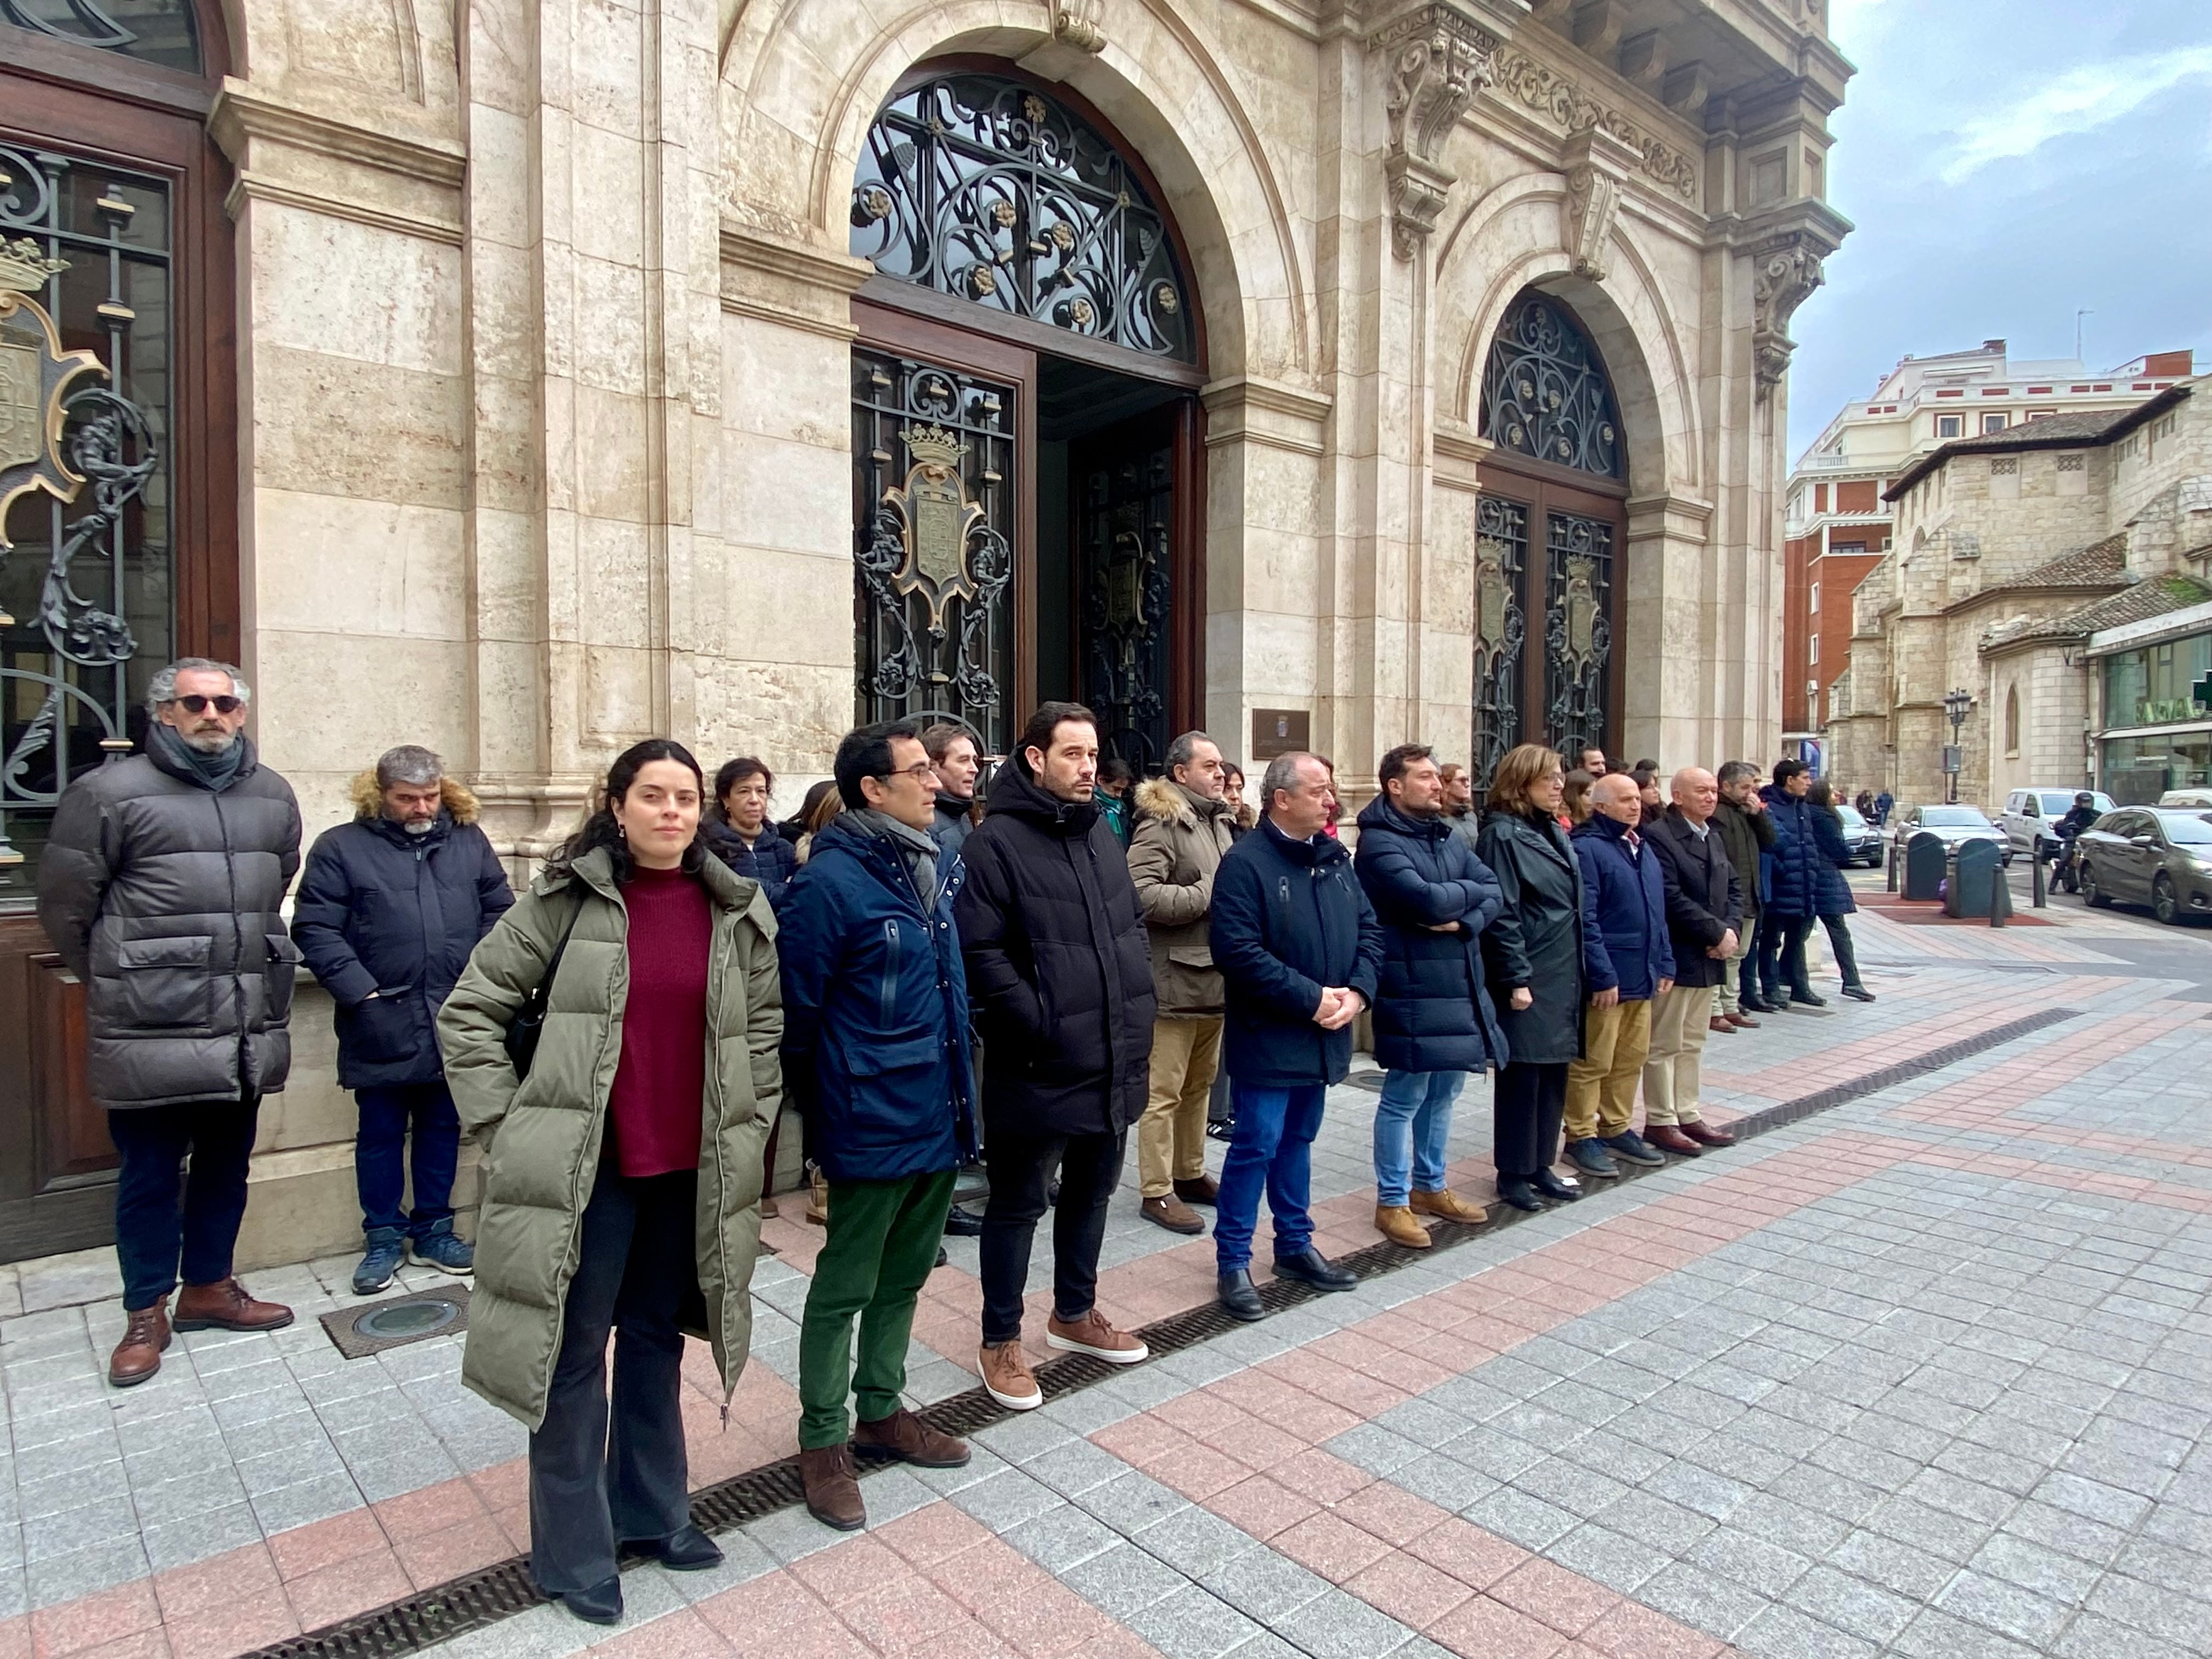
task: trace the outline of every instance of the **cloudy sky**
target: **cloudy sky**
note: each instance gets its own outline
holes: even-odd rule
[[[2076,308],[2083,308],[2083,355],[2093,369],[2108,368],[2148,350],[2195,347],[2200,372],[2212,368],[2212,0],[1832,0],[1832,39],[1858,70],[1832,122],[1831,200],[1857,228],[1827,267],[1827,285],[1802,305],[1792,323],[1791,454],[1801,453],[1845,401],[1864,398],[1900,356],[1958,349],[2003,336],[2016,356],[2073,356]]]

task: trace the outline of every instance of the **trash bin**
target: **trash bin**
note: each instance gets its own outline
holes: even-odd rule
[[[1996,882],[2003,879],[2000,849],[1995,842],[1982,839],[1960,842],[1950,854],[1944,908],[1947,915],[1955,917],[1987,918],[1990,914]]]
[[[1903,896],[1909,900],[1931,901],[1940,897],[1948,867],[1948,849],[1942,839],[1932,831],[1921,830],[1908,838],[1905,848]]]

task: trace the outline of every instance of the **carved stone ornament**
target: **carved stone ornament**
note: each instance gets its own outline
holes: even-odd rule
[[[1620,182],[1594,166],[1587,163],[1571,168],[1567,175],[1568,197],[1565,206],[1567,250],[1576,274],[1591,281],[1603,281],[1608,273],[1607,247],[1620,197]]]
[[[1433,3],[1418,8],[1382,26],[1370,38],[1370,49],[1383,58],[1389,137],[1384,167],[1393,215],[1393,246],[1398,258],[1410,260],[1435,227],[1456,176],[1443,163],[1442,152],[1449,135],[1474,98],[1492,79],[1492,61],[1501,43],[1498,38],[1451,3]]]
[[[86,480],[70,464],[64,452],[64,401],[74,382],[85,375],[107,373],[91,351],[65,351],[52,317],[33,296],[68,264],[46,255],[37,241],[27,237],[12,243],[0,242],[0,550],[10,545],[4,532],[8,511],[18,495],[40,489],[65,503],[74,501]]]
[[[1790,234],[1762,243],[1753,248],[1754,316],[1753,349],[1757,397],[1764,401],[1787,373],[1795,345],[1786,331],[1796,310],[1825,280],[1820,245],[1804,234]]]
[[[1598,128],[1626,145],[1635,154],[1637,170],[1687,202],[1695,199],[1698,185],[1697,165],[1687,155],[1649,134],[1621,112],[1597,100],[1556,71],[1516,52],[1499,52],[1493,65],[1495,83],[1528,108],[1547,116],[1571,136]]]
[[[1090,54],[1101,53],[1108,41],[1103,26],[1103,0],[1051,0],[1051,17],[1054,37],[1063,44]]]
[[[968,496],[958,465],[966,446],[944,428],[933,425],[906,428],[900,434],[913,462],[903,485],[886,490],[884,501],[896,515],[903,532],[905,559],[890,582],[901,597],[921,592],[930,607],[933,629],[943,629],[945,607],[953,598],[971,601],[978,591],[966,556],[970,531],[985,511]]]

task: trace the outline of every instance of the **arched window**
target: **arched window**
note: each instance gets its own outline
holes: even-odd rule
[[[2016,685],[2008,689],[2004,714],[2004,747],[2007,757],[2017,757],[2021,745],[2021,714],[2018,690]]]
[[[852,193],[850,251],[888,276],[1145,353],[1189,363],[1197,359],[1188,291],[1163,217],[1132,166],[1102,134],[1042,91],[1005,76],[957,72],[927,81],[886,103],[869,132]]]
[[[202,58],[191,0],[0,0],[0,22],[37,33],[71,45],[109,51],[190,75],[202,72]]]
[[[1599,356],[1586,334],[1563,306],[1541,293],[1530,291],[1516,303],[1494,338],[1486,368],[1482,395],[1482,434],[1505,452],[1612,479],[1626,477],[1616,404]]]

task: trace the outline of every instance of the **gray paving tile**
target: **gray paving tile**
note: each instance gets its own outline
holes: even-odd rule
[[[1662,1569],[1636,1593],[1638,1601],[1722,1639],[1730,1642],[1755,1618],[1772,1605],[1756,1592],[1714,1575],[1699,1567],[1678,1561]]]
[[[1874,1643],[1847,1633],[1786,1606],[1768,1606],[1739,1632],[1735,1644],[1746,1652],[1780,1659],[1873,1659],[1878,1650]]]
[[[1328,1589],[1319,1597],[1274,1620],[1278,1632],[1297,1650],[1316,1659],[1367,1659],[1398,1653],[1413,1634],[1409,1629],[1342,1590]]]
[[[1328,1593],[1333,1588],[1328,1581],[1271,1550],[1251,1550],[1231,1559],[1201,1580],[1203,1586],[1232,1607],[1273,1631],[1288,1635],[1282,1623],[1285,1615]]]
[[[1165,1655],[1188,1656],[1188,1659],[1217,1659],[1261,1633],[1258,1626],[1198,1585],[1191,1583],[1172,1595],[1138,1612],[1127,1622],[1130,1628]]]

